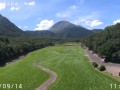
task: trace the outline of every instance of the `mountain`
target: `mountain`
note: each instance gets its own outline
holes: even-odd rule
[[[68,21],[60,21],[58,22],[51,27],[50,30],[54,31],[55,32],[56,32],[65,28],[67,27],[71,28],[69,27],[73,27],[77,26],[73,24]]]
[[[102,29],[93,29],[92,31],[95,33],[99,33],[104,30]]]
[[[20,36],[26,34],[14,24],[5,17],[1,15],[0,16],[0,36]]]
[[[49,38],[54,37],[56,35],[52,32],[47,30],[44,30],[40,31],[24,31],[31,36],[36,36],[40,37]]]
[[[120,63],[120,23],[117,23],[119,24],[108,26],[104,29],[104,30],[99,33],[93,35],[82,40],[80,41],[82,42],[91,50],[92,50],[99,55],[99,56],[104,57],[106,62],[111,62]]]
[[[54,33],[55,33],[55,37],[60,38],[81,38],[89,36],[93,34],[94,34],[94,32],[85,28],[81,26],[78,26],[73,24],[68,21],[60,21],[58,22],[51,27],[50,30],[51,31]]]
[[[73,24],[68,21],[60,21],[53,25],[50,29],[50,30],[34,31],[23,31],[19,28],[13,23],[5,17],[1,15],[0,16],[0,36],[36,36],[40,37],[53,38],[72,39],[77,39],[89,36],[95,33],[91,30],[89,30],[81,26],[78,26]]]

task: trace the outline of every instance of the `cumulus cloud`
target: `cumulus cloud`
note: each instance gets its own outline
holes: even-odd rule
[[[26,2],[23,4],[31,6],[35,6],[35,1],[31,1],[33,2]]]
[[[50,28],[54,23],[54,21],[52,20],[42,20],[39,24],[35,25],[38,27],[33,30],[46,30]]]
[[[11,7],[10,10],[13,11],[17,11],[21,8],[17,7]]]
[[[120,19],[113,21],[113,25],[114,24],[120,23]]]
[[[104,23],[99,20],[93,20],[81,19],[82,20],[77,20],[76,19],[75,24],[79,24],[77,25],[81,24],[86,25],[92,27],[94,27],[99,26],[103,24]]]
[[[94,27],[99,26],[103,24],[103,22],[99,20],[97,13],[94,12],[89,15],[85,16],[81,16],[77,18],[74,22],[75,24],[80,25],[80,24],[83,25],[91,27]]]
[[[6,8],[6,3],[4,2],[0,2],[0,11]]]
[[[94,20],[92,21],[86,21],[86,25],[90,25],[88,26],[93,27],[99,26],[103,24],[104,23],[99,20]]]

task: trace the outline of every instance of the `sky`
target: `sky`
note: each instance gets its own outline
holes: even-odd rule
[[[74,24],[82,26],[88,29],[104,29],[106,26],[113,25],[120,22],[120,0],[114,0],[116,1],[108,0],[0,0],[0,14],[6,17],[12,22],[17,25],[17,26],[23,30],[33,30],[31,31],[38,30],[46,30],[48,29],[57,22],[63,20],[69,21]]]

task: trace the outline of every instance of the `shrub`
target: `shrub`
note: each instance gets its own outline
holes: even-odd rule
[[[106,69],[104,65],[101,65],[99,68],[100,71],[105,71]]]
[[[98,65],[96,62],[92,62],[92,66],[93,65],[95,69],[96,67],[97,69]]]

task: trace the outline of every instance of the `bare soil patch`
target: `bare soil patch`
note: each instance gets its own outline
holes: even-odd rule
[[[89,59],[90,57],[91,62],[95,62],[99,64],[100,65],[105,65],[106,69],[106,72],[114,76],[117,76],[118,78],[120,71],[120,64],[113,63],[107,62],[109,63],[105,63],[103,58],[100,57],[96,54],[95,54],[91,51],[87,49],[85,49],[85,51],[87,55],[86,56],[88,55]]]

